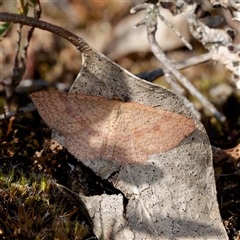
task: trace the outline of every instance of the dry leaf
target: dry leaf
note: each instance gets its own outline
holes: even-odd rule
[[[134,239],[179,239],[224,240],[228,238],[220,217],[216,195],[215,181],[212,163],[212,152],[208,137],[201,123],[197,121],[179,98],[174,94],[162,87],[139,79],[107,58],[102,54],[92,49],[87,45],[82,45],[83,65],[76,79],[71,88],[71,92],[104,97],[111,100],[116,95],[124,102],[134,102],[180,114],[180,115],[193,120],[197,129],[184,138],[178,146],[159,154],[152,155],[142,164],[120,164],[119,162],[102,159],[98,160],[84,160],[84,164],[89,167],[98,175],[104,179],[108,178],[116,188],[120,190],[128,200],[127,205],[115,206],[113,196],[109,198],[108,204],[103,207],[98,204],[87,204],[92,215],[95,225],[103,221],[103,228],[93,229],[98,237],[102,235],[109,236],[113,239],[129,240]],[[55,131],[52,136],[59,142],[64,144],[66,140],[63,136]],[[108,212],[108,219],[102,219],[98,212]],[[111,224],[118,221],[120,215],[126,219],[119,225]],[[60,112],[58,116],[63,117]],[[120,210],[122,214],[118,215]]]

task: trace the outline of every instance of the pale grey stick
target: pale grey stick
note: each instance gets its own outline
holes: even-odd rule
[[[227,118],[219,112],[214,106],[214,105],[205,98],[195,87],[190,81],[175,68],[172,65],[169,61],[167,57],[157,43],[155,37],[155,33],[153,32],[149,32],[148,35],[149,42],[151,46],[152,51],[159,61],[168,68],[168,69],[183,85],[183,86],[187,88],[191,94],[197,98],[203,105],[205,107],[221,122],[224,122]]]
[[[205,62],[211,60],[211,57],[209,53],[205,53],[200,55],[199,55],[185,60],[181,62],[174,64],[175,68],[179,70],[185,69],[192,66]],[[151,82],[155,80],[155,79],[164,75],[164,73],[163,69],[159,68],[160,69],[157,69],[140,73],[135,76],[139,76],[137,77],[144,79]]]
[[[184,87],[188,89],[188,91],[200,101],[206,109],[208,109],[220,122],[224,122],[227,118],[217,110],[212,103],[207,100],[195,87],[191,82],[174,67],[167,57],[158,44],[156,40],[155,35],[157,28],[157,20],[156,16],[158,16],[158,8],[153,4],[147,4],[146,7],[146,11],[148,14],[146,18],[145,19],[145,24],[147,27],[147,31],[148,39],[152,51],[156,57],[161,63],[164,68],[167,68],[169,72],[171,72],[180,82]]]

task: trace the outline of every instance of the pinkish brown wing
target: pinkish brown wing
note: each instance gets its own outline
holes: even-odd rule
[[[72,93],[46,92],[38,92],[31,95],[31,97],[38,110],[40,115],[49,127],[53,128],[65,137],[65,146],[69,152],[79,159],[100,159],[106,147],[106,142],[109,132],[109,112],[111,112],[112,106],[112,102],[102,98]]]
[[[146,161],[149,155],[160,153],[171,149],[175,147],[188,135],[196,129],[195,125],[193,121],[178,114],[142,105],[134,103],[125,103],[122,108],[120,116],[121,116],[120,122],[117,126],[116,133],[116,141],[120,143],[120,140],[125,143],[125,154],[129,156],[128,159],[129,162],[142,162]],[[121,145],[123,150],[124,149],[124,145]]]

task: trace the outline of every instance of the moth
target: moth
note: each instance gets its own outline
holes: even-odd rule
[[[105,159],[106,160],[119,162],[123,164],[142,163],[146,161],[150,155],[167,151],[175,147],[187,136],[195,130],[196,126],[192,120],[178,114],[132,102],[123,102],[116,100],[110,100],[100,97],[74,93],[52,92],[37,92],[30,95],[42,118],[50,128],[54,129],[64,137],[64,145],[70,153],[80,160],[86,159],[91,160]]]

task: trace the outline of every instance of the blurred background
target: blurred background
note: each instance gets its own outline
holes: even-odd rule
[[[144,13],[130,14],[129,9],[142,1],[85,1],[63,0],[61,1],[41,1],[42,11],[41,19],[60,26],[80,36],[95,49],[104,54],[134,74],[159,68],[159,63],[150,51],[145,26],[133,27],[144,18]],[[72,83],[77,75],[81,66],[81,54],[69,43],[65,40],[45,31],[35,29],[33,38],[31,41],[28,54],[27,69],[24,79],[42,79],[52,83],[57,82],[65,83],[68,88]],[[218,104],[218,100],[223,101],[222,96],[228,95],[232,93],[230,77],[230,73],[222,66],[211,61],[183,70],[182,73],[192,81],[197,88],[211,100]],[[166,9],[161,9],[162,14],[167,20],[173,24],[186,39],[190,41],[194,48],[193,52],[187,49],[177,35],[170,30],[163,22],[159,21],[157,36],[157,40],[162,48],[173,61],[179,62],[207,51],[190,36],[185,19],[181,15],[174,16]],[[12,69],[16,47],[17,31],[17,26],[13,24],[1,42],[1,51],[2,51],[0,63],[2,67],[0,78],[6,78],[12,75]],[[2,5],[2,11],[17,12],[17,5],[15,1],[5,1]],[[168,86],[163,79],[157,79],[155,82],[165,86]],[[25,33],[30,27],[24,26]],[[227,23],[223,20],[222,27]],[[29,8],[29,17],[32,9]],[[223,83],[223,92],[220,83]],[[196,102],[196,107],[201,107]],[[215,86],[218,89],[216,94]]]

